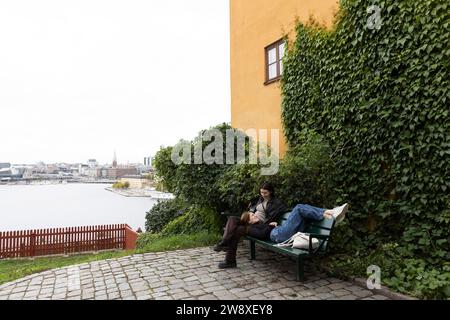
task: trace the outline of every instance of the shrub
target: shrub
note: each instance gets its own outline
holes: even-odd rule
[[[220,200],[221,200],[223,204],[222,206],[228,210],[234,212],[239,212],[245,209],[249,203],[259,192],[259,186],[261,185],[262,181],[268,178],[260,176],[260,166],[255,164],[243,164],[241,165],[234,165],[227,168],[217,182]]]
[[[159,150],[155,157],[154,164],[158,175],[167,190],[173,193],[178,197],[195,204],[216,208],[220,207],[219,196],[216,184],[218,178],[226,168],[226,165],[218,164],[207,164],[203,162],[200,164],[189,163],[175,164],[172,160],[172,152],[175,147],[169,147]],[[187,144],[191,149],[188,155],[194,160],[194,146],[202,142],[202,152],[210,142],[202,141],[198,138],[208,130],[202,130],[199,134],[197,138],[192,141],[180,141],[178,145]],[[225,131],[232,128],[226,124],[222,124],[211,129],[219,129],[225,138]],[[226,142],[224,138],[224,160],[225,158]]]
[[[288,206],[292,207],[299,203],[305,203],[321,207],[331,208],[336,205],[335,184],[336,173],[329,146],[320,135],[312,131],[303,131],[302,136],[301,143],[289,149],[285,157],[281,162],[279,174],[275,178],[278,196],[285,201]]]
[[[160,201],[156,204],[147,212],[146,217],[146,221],[145,226],[147,232],[154,233],[160,232],[169,222],[178,217],[184,214],[186,210],[186,204],[182,201],[176,198],[174,199]]]
[[[127,189],[131,186],[130,185],[128,181],[124,182],[118,182],[114,183],[112,187],[118,189]]]
[[[160,239],[161,239],[161,235],[157,233],[149,232],[145,232],[140,234],[139,233],[136,244],[136,249],[140,250],[151,245]]]
[[[201,164],[180,164],[176,171],[176,185],[175,194],[182,198],[187,199],[190,203],[205,207],[213,208],[219,211],[224,209],[220,200],[220,193],[217,182],[229,165],[219,163],[207,164],[203,160]],[[197,145],[201,144],[201,149],[203,153],[206,147],[211,143],[208,141],[201,141],[200,137],[204,135],[208,130],[202,130],[194,140],[190,142],[192,147],[190,156],[194,159],[194,150]],[[227,130],[232,128],[228,124],[222,124],[212,128],[220,131],[224,138]],[[223,159],[226,160],[226,142],[223,138]],[[216,149],[213,153],[215,156]]]
[[[161,232],[161,234],[165,236],[170,235],[185,234],[189,234],[199,232],[207,232],[215,234],[222,232],[221,228],[222,222],[219,215],[215,210],[194,205],[188,208],[185,214],[171,221],[165,226]]]
[[[173,147],[169,146],[170,147],[161,148],[156,154],[152,162],[155,167],[157,171],[156,181],[158,190],[163,191],[174,192],[175,190],[176,181],[175,177],[176,173],[176,165],[172,162],[171,157]]]
[[[223,160],[226,160],[227,143],[231,143],[225,138],[227,130],[232,129],[228,124],[221,124],[207,130],[202,130],[194,140],[190,141],[181,141],[178,146],[165,148],[161,149],[157,154],[154,161],[158,176],[170,192],[174,193],[178,197],[191,204],[214,209],[218,212],[236,207],[236,205],[232,200],[223,198],[224,192],[231,191],[234,186],[228,185],[226,179],[235,176],[241,172],[243,176],[247,176],[246,171],[251,170],[255,172],[259,165],[242,165],[215,163],[208,164],[203,161],[199,164],[191,163],[173,164],[171,157],[172,151],[180,145],[187,145],[190,149],[189,155],[193,160],[195,157],[195,150],[199,145],[203,154],[209,145],[210,141],[203,141],[199,139],[212,129],[221,131],[223,139]],[[244,153],[247,161],[250,148],[249,139],[247,136],[244,146]],[[237,142],[237,138],[233,141],[235,157],[236,159]],[[212,154],[213,157],[218,150],[214,150]],[[244,134],[237,131],[237,135]],[[245,182],[246,185],[250,184]]]

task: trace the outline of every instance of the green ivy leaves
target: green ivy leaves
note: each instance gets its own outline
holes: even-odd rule
[[[337,153],[336,165],[341,179],[337,183],[348,196],[345,200],[351,202],[354,214],[349,218],[354,249],[364,243],[373,243],[365,226],[370,215],[379,218],[375,241],[381,243],[392,238],[397,239],[408,254],[426,259],[431,264],[442,264],[449,251],[449,246],[450,228],[448,220],[440,219],[450,207],[450,103],[450,58],[449,54],[450,32],[449,16],[450,4],[447,0],[410,1],[406,0],[341,0],[341,8],[332,31],[328,31],[317,25],[298,25],[296,42],[292,43],[285,59],[285,69],[282,81],[282,115],[287,139],[291,148],[300,144],[300,133],[304,129],[312,129],[323,135]],[[381,28],[372,30],[367,27],[368,7],[376,4],[380,8]],[[441,230],[438,236],[428,230]]]

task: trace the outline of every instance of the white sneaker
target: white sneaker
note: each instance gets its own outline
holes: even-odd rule
[[[332,211],[332,216],[334,217],[336,224],[340,223],[345,217],[346,212],[347,213],[349,205],[350,204],[346,203],[344,205],[334,208],[330,211]]]

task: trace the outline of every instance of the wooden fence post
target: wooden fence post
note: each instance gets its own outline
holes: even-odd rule
[[[31,257],[35,256],[36,242],[35,244],[36,240],[36,235],[34,231],[30,234],[30,255]]]
[[[125,233],[124,250],[134,250],[136,247],[136,242],[138,237],[138,233],[137,233],[131,229],[128,225],[126,225],[124,226],[125,230]]]

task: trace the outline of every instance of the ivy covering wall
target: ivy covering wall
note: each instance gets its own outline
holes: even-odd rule
[[[450,4],[448,0],[342,0],[333,30],[328,30],[313,22],[306,25],[298,22],[296,41],[289,44],[282,81],[282,115],[289,146],[294,147],[300,143],[300,134],[304,129],[313,130],[324,137],[334,151],[332,157],[338,171],[336,190],[340,196],[339,200],[351,202],[351,211],[348,218],[348,228],[341,228],[336,243],[344,250],[364,251],[386,242],[397,242],[402,256],[420,258],[430,265],[442,267],[450,261],[450,82],[449,66],[450,60],[450,25],[449,20]]]

